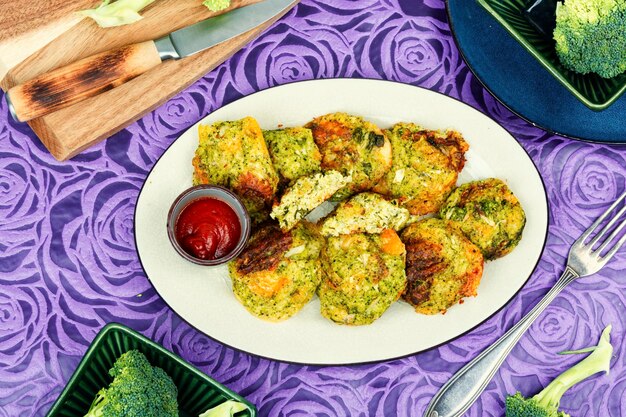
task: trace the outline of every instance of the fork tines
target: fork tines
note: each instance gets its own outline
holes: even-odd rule
[[[582,235],[575,243],[582,246],[586,246],[589,250],[593,250],[596,256],[607,259],[613,256],[626,241],[626,233],[622,233],[626,227],[626,219],[624,215],[626,212],[626,191],[582,234]],[[588,243],[584,243],[599,227],[613,212],[617,212],[608,220],[608,222]],[[602,243],[596,249],[596,246],[602,239]],[[616,226],[615,226],[621,219],[622,221]]]

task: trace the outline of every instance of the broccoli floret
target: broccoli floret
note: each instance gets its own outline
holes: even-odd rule
[[[553,34],[556,45],[556,52],[562,64],[569,69],[582,74],[596,73],[605,78],[611,78],[626,71],[626,0],[567,0],[563,3],[557,3],[556,16],[556,27]]]
[[[108,372],[114,379],[108,388],[101,389],[97,394],[88,412],[84,417],[178,417],[177,389],[171,378],[161,368],[153,367],[142,353],[136,350],[132,350],[121,355]]]
[[[577,383],[599,372],[609,372],[609,366],[613,350],[610,340],[611,325],[609,325],[603,331],[597,346],[590,348],[565,353],[579,353],[593,351],[590,355],[560,375],[539,393],[531,398],[525,398],[518,392],[514,395],[509,395],[506,399],[506,417],[571,417],[564,412],[558,410],[561,398],[568,389]]]
[[[225,9],[229,7],[230,7],[231,1],[232,0],[205,0],[203,3],[208,9],[214,12],[217,12]]]

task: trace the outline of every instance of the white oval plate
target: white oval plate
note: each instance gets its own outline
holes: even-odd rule
[[[165,302],[186,321],[207,335],[225,344],[250,353],[273,359],[308,364],[349,364],[385,360],[412,354],[442,344],[474,328],[503,307],[522,287],[536,266],[546,240],[548,212],[545,189],[535,166],[527,154],[511,135],[495,122],[470,106],[441,94],[413,86],[386,81],[355,79],[330,79],[299,82],[272,88],[253,94],[220,108],[205,118],[200,123],[239,119],[249,115],[255,117],[263,129],[302,125],[319,115],[340,111],[362,116],[384,128],[401,121],[411,121],[430,129],[454,129],[460,131],[470,145],[466,164],[458,183],[494,176],[505,180],[519,199],[527,214],[527,224],[519,246],[506,257],[486,264],[478,295],[450,308],[445,315],[428,316],[416,314],[408,304],[397,301],[381,318],[371,325],[351,327],[334,324],[320,315],[317,297],[291,319],[278,323],[265,322],[249,314],[234,298],[226,267],[203,267],[187,262],[177,254],[169,242],[166,231],[166,217],[172,201],[193,183],[191,161],[198,143],[197,126],[193,126],[174,142],[154,166],[141,191],[136,208],[135,225],[136,243],[141,262],[149,279]]]

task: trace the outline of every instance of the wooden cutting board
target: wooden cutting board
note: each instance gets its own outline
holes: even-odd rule
[[[95,7],[101,1],[87,0],[47,0],[43,2],[28,0],[0,0],[0,86],[4,91],[43,73],[91,55],[133,43],[154,39],[173,31],[215,15],[202,5],[202,0],[157,0],[141,12],[143,19],[130,25],[106,29],[100,28],[90,19],[80,18],[74,11]],[[118,131],[155,108],[217,66],[257,36],[280,16],[274,20],[203,52],[177,61],[167,61],[144,74],[116,88],[46,116],[27,122],[56,160],[65,160]],[[232,0],[231,9],[255,3],[261,0]],[[293,0],[292,7],[299,1]]]

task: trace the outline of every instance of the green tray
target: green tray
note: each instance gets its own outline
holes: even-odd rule
[[[111,323],[102,328],[94,340],[61,394],[48,413],[47,417],[81,417],[87,413],[96,394],[100,389],[109,385],[112,380],[108,372],[118,357],[129,350],[136,349],[143,353],[153,366],[161,367],[173,380],[178,389],[179,413],[181,417],[196,417],[201,413],[227,400],[231,399],[244,403],[248,409],[238,413],[236,417],[256,417],[256,408],[251,403],[198,370],[176,355],[144,336],[118,323]]]
[[[569,70],[562,66],[555,51],[554,41],[545,37],[536,30],[526,19],[523,13],[530,3],[530,0],[476,0],[485,9],[530,53],[564,86],[575,96],[588,107],[595,111],[600,111],[608,107],[620,97],[626,90],[626,73],[607,79],[601,77],[595,74],[582,75]],[[524,71],[524,68],[511,68],[511,71]]]

